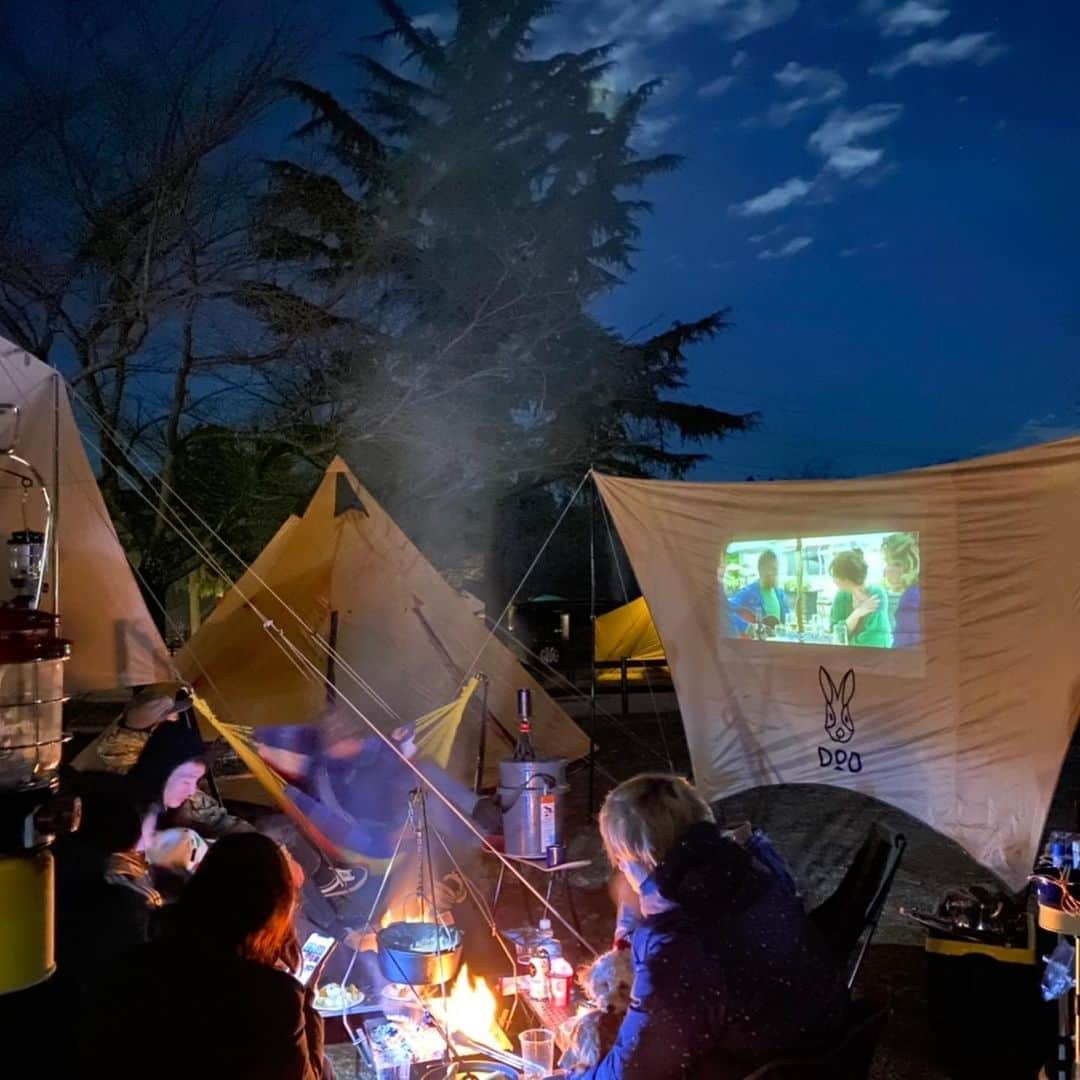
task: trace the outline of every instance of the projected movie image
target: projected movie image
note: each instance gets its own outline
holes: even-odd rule
[[[914,532],[879,532],[860,534],[732,541],[723,553],[718,571],[722,603],[722,627],[731,638],[800,644],[850,646],[883,649],[911,648],[921,642],[921,612],[919,534]]]

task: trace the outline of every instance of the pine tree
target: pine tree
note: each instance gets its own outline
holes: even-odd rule
[[[752,418],[670,399],[686,386],[685,348],[718,333],[727,323],[722,310],[680,325],[642,343],[632,343],[595,320],[590,305],[631,273],[641,217],[650,208],[639,191],[651,177],[678,167],[676,155],[643,156],[632,146],[635,127],[658,84],[645,83],[607,115],[593,106],[594,89],[610,68],[608,47],[539,59],[532,52],[532,27],[553,6],[546,0],[458,0],[455,27],[445,39],[414,23],[395,0],[379,0],[390,25],[380,41],[403,48],[406,63],[393,67],[373,51],[356,57],[367,87],[355,112],[309,83],[292,82],[291,90],[313,113],[298,134],[328,151],[322,166],[276,160],[256,235],[260,253],[276,266],[280,305],[331,314],[333,326],[312,318],[314,340],[338,362],[360,470],[407,529],[443,563],[462,557],[445,546],[452,535],[473,552],[484,549],[494,530],[493,511],[501,498],[577,480],[588,467],[637,475],[681,476],[705,455],[697,446],[750,425]]]

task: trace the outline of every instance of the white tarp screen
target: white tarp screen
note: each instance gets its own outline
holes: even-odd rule
[[[1080,438],[1007,454],[885,477],[837,481],[728,484],[695,484],[596,477],[666,646],[688,739],[696,780],[711,798],[775,783],[828,783],[858,791],[905,810],[959,843],[975,858],[1018,889],[1029,872],[1080,704]],[[856,617],[848,645],[838,627],[846,611],[832,604],[841,590],[829,571],[838,552],[861,546],[868,568],[864,588],[885,607],[883,537],[900,533],[917,539],[918,633],[874,639],[863,632],[871,616]],[[778,556],[777,593],[787,593],[778,627],[759,636],[753,621],[756,558],[767,550]]]
[[[74,418],[65,384],[56,371],[0,337],[0,403],[13,404],[19,409],[17,454],[36,468],[55,499],[54,478],[58,476],[61,633],[72,641],[72,655],[65,671],[65,688],[69,693],[147,684],[176,678],[169,654],[143,600],[107,510]],[[0,488],[0,546],[11,532],[27,528],[44,530],[45,517],[40,490],[34,488],[25,501],[18,479],[4,474]],[[7,600],[11,592],[6,571],[0,575],[0,600]],[[52,610],[51,596],[43,596],[42,608]],[[9,438],[10,423],[2,438]]]

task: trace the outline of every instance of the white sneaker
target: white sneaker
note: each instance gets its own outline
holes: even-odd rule
[[[334,879],[326,884],[319,886],[319,892],[324,898],[332,899],[348,895],[362,888],[368,877],[368,869],[360,867],[353,870],[333,867]]]

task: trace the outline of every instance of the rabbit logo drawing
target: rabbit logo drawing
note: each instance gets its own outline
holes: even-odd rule
[[[835,743],[846,743],[851,740],[855,732],[850,706],[855,690],[855,678],[854,671],[850,669],[843,675],[838,689],[828,671],[823,667],[819,667],[819,682],[825,702],[825,731]]]

